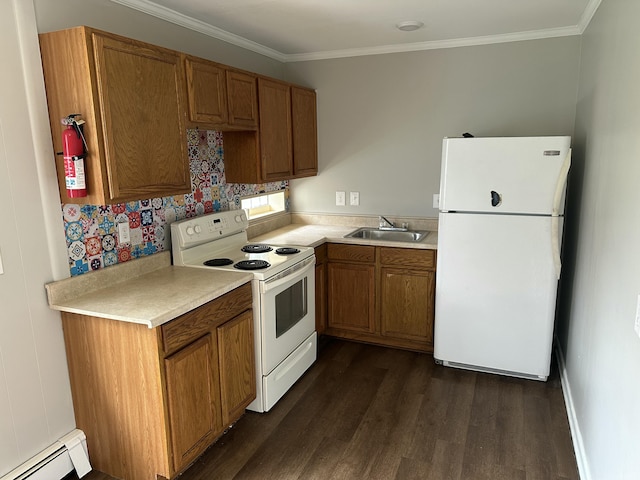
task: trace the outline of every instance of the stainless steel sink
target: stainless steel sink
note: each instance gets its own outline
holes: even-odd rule
[[[374,240],[417,243],[424,239],[428,235],[429,231],[413,230],[402,231],[390,230],[384,230],[376,228],[364,227],[356,230],[344,236],[344,238],[356,238]]]

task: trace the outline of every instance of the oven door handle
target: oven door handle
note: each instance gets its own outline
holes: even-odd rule
[[[315,255],[282,272],[272,279],[260,283],[260,287],[261,293],[265,293],[271,290],[275,289],[284,284],[297,281],[297,279],[302,278],[308,275],[309,271],[315,269]]]

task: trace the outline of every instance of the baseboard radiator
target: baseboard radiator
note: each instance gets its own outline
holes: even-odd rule
[[[75,469],[79,479],[91,471],[86,444],[86,437],[81,430],[76,429],[7,474],[1,477],[0,480],[60,480]]]

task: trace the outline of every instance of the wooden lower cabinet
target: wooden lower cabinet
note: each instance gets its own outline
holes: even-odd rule
[[[316,290],[315,294],[316,316],[316,331],[318,335],[323,335],[327,325],[327,245],[325,244],[315,248],[316,263],[315,270],[315,286]]]
[[[248,310],[234,319],[225,323],[217,328],[219,367],[223,426],[230,425],[244,413],[245,407],[253,401],[256,397],[255,351],[254,346],[252,310]]]
[[[194,460],[201,451],[203,446],[209,445],[215,436],[222,428],[222,421],[220,409],[215,407],[220,397],[220,385],[215,380],[217,376],[217,366],[211,362],[216,356],[212,335],[208,334],[165,359],[167,397],[171,427],[171,440],[173,451],[173,468],[178,469]]]
[[[62,313],[65,340],[77,427],[85,431],[91,463],[95,469],[115,477],[130,480],[154,480],[158,477],[174,478],[193,462],[229,425],[238,419],[256,395],[251,287],[246,284],[159,327],[151,329],[144,325],[68,313]]]
[[[328,316],[326,334],[334,336],[389,346],[427,352],[433,352],[433,330],[435,291],[435,250],[364,246],[340,244],[328,244]]]

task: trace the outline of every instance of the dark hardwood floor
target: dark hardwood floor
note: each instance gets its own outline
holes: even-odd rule
[[[335,340],[331,340],[322,347],[318,361],[267,415],[248,412],[181,476],[181,480],[235,479],[286,480],[362,479],[381,480],[443,479],[540,480],[579,479],[560,384],[555,361],[551,378],[545,383],[453,369],[435,365],[430,355]],[[108,475],[93,472],[84,478],[88,480],[112,480]]]

